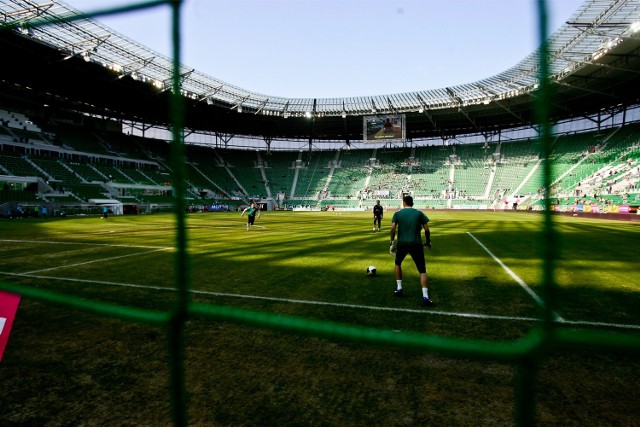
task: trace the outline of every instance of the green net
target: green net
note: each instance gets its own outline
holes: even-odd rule
[[[191,302],[189,296],[190,282],[189,259],[187,251],[187,229],[185,225],[186,165],[183,128],[184,112],[179,68],[181,55],[180,22],[182,1],[150,1],[60,18],[57,22],[33,20],[30,25],[53,25],[72,20],[116,14],[158,7],[171,8],[173,51],[173,70],[171,107],[172,151],[171,158],[172,182],[174,187],[176,224],[175,247],[176,297],[169,312],[148,310],[92,301],[37,288],[0,281],[0,288],[27,297],[70,308],[166,328],[170,368],[169,390],[174,425],[188,425],[184,365],[184,333],[186,321],[192,317],[230,321],[254,327],[322,337],[434,352],[452,357],[479,359],[512,363],[517,369],[514,418],[519,425],[533,424],[535,419],[535,404],[532,395],[539,365],[549,350],[566,347],[576,350],[589,350],[596,349],[628,353],[640,350],[640,339],[632,334],[565,329],[554,321],[554,263],[558,256],[549,195],[553,164],[549,160],[551,152],[551,126],[549,118],[553,94],[549,79],[546,1],[537,1],[540,43],[539,68],[539,85],[535,108],[540,134],[539,144],[544,158],[545,217],[542,231],[544,244],[543,263],[543,310],[538,323],[523,339],[507,342],[461,339],[407,332],[401,333],[268,313]]]

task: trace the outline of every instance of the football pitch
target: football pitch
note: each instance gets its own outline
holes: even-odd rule
[[[418,275],[410,258],[404,262],[404,298],[394,297],[395,281],[393,259],[388,253],[391,212],[385,214],[382,231],[373,234],[371,213],[327,212],[264,212],[249,232],[240,213],[201,213],[186,215],[187,277],[190,301],[206,313],[208,306],[237,313],[227,317],[191,316],[185,325],[184,374],[189,423],[198,425],[512,425],[518,372],[511,360],[443,351],[439,341],[483,343],[488,350],[524,340],[539,324],[548,295],[553,294],[553,323],[566,332],[598,332],[635,343],[627,349],[581,345],[552,348],[532,361],[537,386],[528,392],[540,425],[636,425],[640,419],[638,341],[640,337],[640,266],[638,262],[640,226],[634,223],[554,216],[553,291],[545,287],[543,216],[537,213],[428,211],[433,248],[426,254],[430,296],[436,306],[422,308]],[[11,425],[166,425],[172,424],[166,330],[162,326],[129,320],[130,308],[156,314],[171,310],[178,295],[175,284],[184,278],[176,270],[176,218],[171,215],[127,216],[0,220],[0,281],[62,296],[56,303],[24,295],[0,369],[2,418]],[[430,337],[432,347],[418,348],[357,338],[358,328],[369,332]],[[268,313],[272,325],[291,319],[322,326],[311,332],[255,324],[252,319]],[[113,316],[65,302],[65,298],[119,308]],[[378,270],[374,278],[365,273],[371,264]],[[353,340],[338,331],[355,330]]]

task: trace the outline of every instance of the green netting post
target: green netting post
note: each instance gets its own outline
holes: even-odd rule
[[[543,184],[545,205],[544,220],[542,234],[542,250],[543,272],[542,276],[543,320],[541,330],[542,339],[540,345],[518,363],[515,390],[515,420],[517,425],[524,426],[534,426],[536,418],[535,390],[540,358],[547,354],[544,350],[548,348],[550,344],[554,326],[554,290],[555,286],[554,277],[554,267],[557,254],[556,234],[553,225],[550,201],[550,195],[552,172],[551,158],[550,115],[552,91],[550,79],[548,25],[547,5],[545,0],[537,0],[539,48],[538,67],[538,88],[534,104],[535,121],[538,125],[539,139],[539,145],[543,160]]]
[[[174,205],[176,220],[176,252],[175,265],[177,294],[172,309],[167,331],[168,337],[168,351],[170,362],[170,379],[169,383],[171,399],[172,415],[175,426],[187,426],[187,416],[184,361],[184,327],[187,316],[187,310],[189,303],[190,274],[188,266],[187,241],[185,221],[186,175],[186,165],[184,143],[184,102],[181,91],[181,79],[180,66],[181,62],[180,15],[182,0],[172,0],[170,4],[171,8],[171,25],[173,50],[172,55],[172,91],[170,97],[170,105],[172,132],[171,156],[172,184],[174,191]]]
[[[536,382],[536,375],[537,363],[535,359],[527,356],[522,359],[517,366],[515,388],[515,424],[522,427],[536,426],[536,415],[534,386]]]
[[[557,248],[558,241],[552,218],[551,191],[551,185],[553,174],[551,157],[552,151],[551,125],[552,91],[553,90],[550,79],[549,52],[549,40],[547,34],[547,23],[546,0],[539,0],[539,30],[540,34],[539,67],[539,87],[535,107],[536,120],[540,128],[540,146],[543,159],[543,182],[545,210],[544,214],[543,243],[543,284],[542,288],[544,304],[544,319],[543,326],[548,333],[554,327],[553,323],[555,315],[555,284],[554,273],[555,261],[558,255]]]

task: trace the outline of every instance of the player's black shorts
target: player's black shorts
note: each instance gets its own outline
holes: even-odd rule
[[[248,216],[247,219],[247,223],[251,225],[253,225],[255,220],[255,216]]]
[[[396,255],[395,261],[395,265],[400,266],[408,253],[413,260],[419,273],[426,273],[426,265],[424,255],[424,248],[422,244],[413,244],[411,245],[398,245]]]

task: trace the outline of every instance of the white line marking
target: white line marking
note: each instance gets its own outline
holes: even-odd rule
[[[540,306],[544,307],[545,303],[528,285],[498,258],[481,242],[472,234],[472,233],[468,232],[466,233],[493,258],[523,289],[532,296],[532,297]],[[553,314],[557,321],[564,321],[564,319],[554,312]]]
[[[408,313],[478,319],[514,321],[541,322],[541,319],[530,317],[491,315],[476,313],[469,313],[434,311],[427,309],[412,309],[391,307],[371,306],[352,304],[346,304],[317,301],[290,299],[217,292],[194,290],[189,290],[193,294],[212,296],[258,300],[324,306],[395,312]],[[141,289],[175,292],[175,288],[146,285],[83,279],[66,278],[51,276],[46,276],[23,273],[14,273],[0,272],[3,275],[41,279],[94,284]],[[623,329],[640,330],[640,325],[619,324],[600,322],[576,321],[569,321],[557,319],[557,323],[564,323],[579,326],[598,326]]]
[[[168,247],[156,246],[138,245],[116,244],[105,243],[85,242],[52,241],[30,240],[0,239],[0,242],[20,243],[39,244],[73,245],[97,246],[116,247],[136,248],[151,249],[165,249]]]
[[[95,263],[109,261],[122,258],[136,256],[144,255],[173,248],[163,248],[150,251],[124,255],[99,259],[95,260],[78,263],[72,264],[67,264],[54,267],[27,272],[22,274],[30,274],[61,269],[65,268],[74,267]]]

